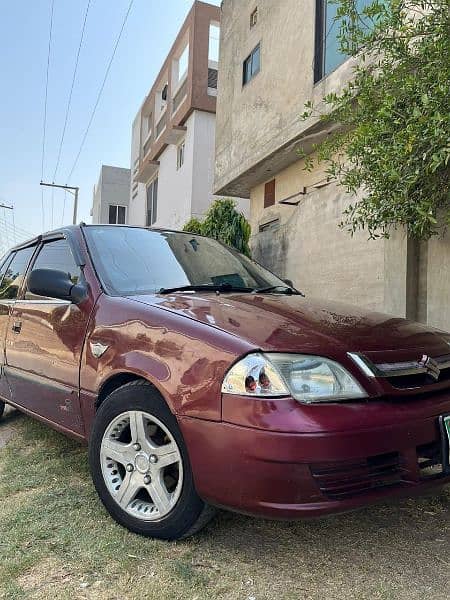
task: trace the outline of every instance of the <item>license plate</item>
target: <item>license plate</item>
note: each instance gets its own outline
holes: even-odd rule
[[[442,455],[443,471],[448,474],[450,474],[450,415],[445,415],[440,417],[440,422],[442,438]]]

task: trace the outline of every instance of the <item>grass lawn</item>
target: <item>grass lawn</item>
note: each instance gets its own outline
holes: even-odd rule
[[[222,512],[205,530],[192,539],[173,544],[141,538],[117,526],[103,509],[90,481],[85,448],[38,423],[12,411],[0,423],[0,434],[12,426],[14,434],[0,451],[0,598],[11,600],[26,598],[47,599],[206,599],[220,598],[249,600],[276,599],[448,599],[450,586],[450,486],[431,497],[393,502],[353,513],[310,522],[270,522]]]

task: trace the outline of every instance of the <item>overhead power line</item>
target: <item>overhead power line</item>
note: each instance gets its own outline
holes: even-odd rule
[[[66,181],[67,185],[77,165],[77,164],[85,143],[88,134],[104,89],[120,40],[133,4],[135,0],[131,0],[122,23],[122,25],[117,38],[102,82],[92,111],[77,154],[75,160]]]
[[[88,0],[85,12],[84,17],[79,44],[76,56],[76,58],[70,90],[66,110],[64,123],[61,137],[58,151],[57,160],[54,172],[52,181],[55,181],[57,172],[60,164],[61,155],[68,121],[70,111],[73,92],[74,86],[76,79],[77,72],[80,54],[83,42],[87,19],[90,7],[91,1],[92,0]]]
[[[43,118],[42,154],[41,161],[41,181],[44,177],[45,145],[46,139],[47,111],[48,89],[51,48],[53,24],[54,4],[55,0],[51,0],[50,22],[49,27],[48,49],[47,56],[46,74],[45,83],[44,113]],[[44,230],[45,218],[43,189],[41,195],[42,226]]]

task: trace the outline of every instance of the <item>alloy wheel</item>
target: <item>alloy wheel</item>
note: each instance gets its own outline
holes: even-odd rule
[[[180,451],[174,437],[161,421],[147,412],[139,411],[127,411],[117,416],[106,429],[101,443],[100,454],[102,474],[109,493],[121,508],[133,517],[146,521],[156,521],[166,516],[175,506],[180,496],[183,482],[183,465]]]

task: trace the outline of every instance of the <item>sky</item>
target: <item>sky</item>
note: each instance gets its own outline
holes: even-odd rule
[[[40,187],[46,74],[48,51],[51,0],[0,0],[0,204],[13,205],[14,211],[0,208],[0,253],[14,243],[72,221],[73,198],[67,193],[63,217],[64,191]],[[102,164],[129,167],[132,121],[151,86],[194,0],[134,0],[91,127],[80,157],[69,183],[80,188],[78,220],[90,222],[93,187],[97,181]],[[129,4],[131,0],[91,0],[79,60],[60,163],[54,182],[65,184],[76,157]],[[49,69],[46,138],[44,158],[44,181],[53,181],[84,17],[89,0],[54,0],[53,27]],[[219,5],[221,0],[207,0],[212,4]],[[40,200],[44,188],[44,211]]]

